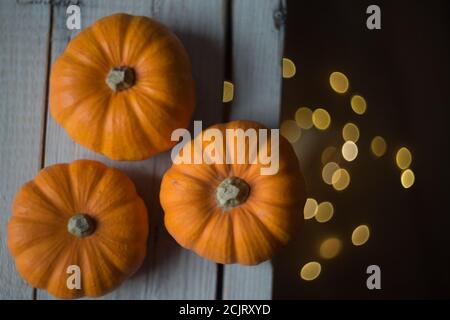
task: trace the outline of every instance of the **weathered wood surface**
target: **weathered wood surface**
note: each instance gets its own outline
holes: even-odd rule
[[[232,70],[235,94],[230,113],[230,119],[248,119],[258,121],[272,128],[278,128],[280,119],[281,103],[281,75],[284,34],[284,17],[286,8],[284,0],[271,0],[267,1],[251,0],[234,1],[232,7],[232,32],[233,36],[232,49]],[[254,267],[244,267],[236,265],[224,267],[223,299],[270,299],[272,295],[272,266],[269,261]]]
[[[43,124],[46,87],[47,55],[50,8],[46,6],[35,8],[20,5],[13,1],[0,1],[0,135],[0,299],[32,299],[34,290],[26,284],[18,275],[7,247],[6,229],[11,210],[11,203],[15,193],[22,183],[32,178],[40,168],[41,162],[41,142]]]
[[[49,114],[48,118],[45,157],[45,165],[71,161],[82,158],[97,159],[107,164],[121,169],[131,177],[137,186],[138,192],[145,201],[149,212],[150,220],[148,255],[143,265],[136,275],[127,281],[119,288],[103,298],[108,299],[215,299],[217,268],[216,264],[200,258],[192,252],[182,249],[168,234],[163,226],[161,209],[159,203],[159,189],[161,177],[171,164],[169,151],[145,161],[133,162],[122,162],[112,161],[75,144]],[[197,89],[198,102],[194,118],[209,123],[219,122],[222,111],[221,99],[223,75],[223,61],[224,31],[223,12],[224,6],[222,0],[204,1],[199,0],[179,1],[154,1],[142,0],[136,1],[108,0],[98,1],[82,1],[81,6],[83,28],[88,26],[98,19],[116,12],[121,12],[152,17],[168,25],[181,39],[191,57]],[[65,7],[54,7],[52,47],[52,61],[58,57],[74,34],[64,27],[66,19]],[[38,291],[38,299],[48,298],[46,291]]]
[[[181,248],[168,234],[163,225],[158,196],[161,176],[170,165],[170,158],[167,152],[142,162],[118,162],[109,160],[74,143],[46,111],[47,64],[54,61],[77,32],[68,30],[65,25],[67,2],[61,1],[50,5],[48,1],[20,1],[9,0],[0,2],[1,75],[13,75],[0,78],[0,117],[1,125],[0,166],[1,172],[0,197],[0,298],[29,299],[33,298],[33,290],[18,277],[6,247],[5,227],[10,214],[11,199],[20,185],[34,176],[41,167],[82,158],[96,159],[125,171],[136,183],[139,194],[145,199],[150,215],[149,253],[143,267],[117,290],[103,298],[108,299],[215,299],[218,278],[217,265]],[[245,118],[260,121],[271,127],[277,127],[280,113],[282,44],[284,34],[278,11],[284,8],[283,0],[108,0],[88,0],[80,2],[83,29],[101,17],[117,12],[124,12],[152,17],[168,25],[181,39],[191,57],[198,96],[197,107],[193,120],[203,120],[204,127],[223,121],[222,88],[225,70],[225,49],[227,45],[232,47],[232,79],[235,84],[235,99],[228,107],[230,119]],[[223,291],[220,295],[225,299],[267,299],[271,298],[272,270],[270,262],[254,267],[224,266]],[[227,21],[231,21],[232,34],[231,43],[226,44]],[[44,291],[36,290],[36,299],[52,298]],[[231,14],[231,20],[226,17]]]

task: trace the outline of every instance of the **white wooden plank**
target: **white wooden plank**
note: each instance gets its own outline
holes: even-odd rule
[[[18,4],[15,0],[0,1],[0,66],[1,70],[0,85],[0,175],[1,179],[0,188],[0,299],[33,299],[33,289],[24,282],[16,272],[12,258],[7,248],[6,228],[11,212],[11,203],[15,193],[22,184],[33,178],[40,168],[41,162],[42,133],[43,121],[45,113],[45,98],[48,51],[48,37],[50,21],[50,12],[48,6],[34,6]]]
[[[71,161],[81,158],[97,159],[109,165],[122,169],[135,181],[139,193],[145,200],[150,216],[150,229],[148,255],[141,269],[118,289],[103,298],[110,299],[213,299],[215,295],[217,274],[217,265],[200,258],[192,252],[182,249],[168,234],[163,225],[162,214],[159,203],[159,189],[161,176],[171,164],[168,152],[145,161],[135,162],[117,162],[111,161],[74,143],[48,114],[45,165]],[[225,29],[223,12],[224,8],[224,0],[204,1],[200,0],[130,1],[102,1],[81,1],[82,27],[88,26],[101,17],[117,12],[124,12],[132,14],[150,16],[168,25],[181,39],[191,57],[197,90],[197,108],[194,119],[203,120],[205,125],[220,122],[222,113],[223,50]],[[61,53],[74,33],[65,29],[65,8],[61,6],[54,7],[52,53],[53,60]],[[38,299],[52,298],[44,291],[38,290]]]
[[[279,127],[281,95],[281,72],[284,36],[284,26],[278,22],[282,21],[283,12],[286,8],[284,0],[245,0],[245,1],[232,1],[232,70],[234,86],[234,98],[230,112],[231,119],[250,119],[258,121],[272,128]]]
[[[232,6],[232,64],[234,88],[234,98],[230,112],[230,119],[246,119],[258,121],[272,128],[278,128],[279,124],[281,103],[281,71],[284,35],[283,16],[286,9],[284,0],[246,0],[244,1],[233,1]],[[272,299],[272,266],[270,262],[266,262],[257,266],[247,267],[236,265],[224,266],[223,293],[223,299]]]

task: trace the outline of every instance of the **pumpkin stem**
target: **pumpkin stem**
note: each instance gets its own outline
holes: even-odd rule
[[[95,223],[94,219],[87,214],[80,213],[73,216],[69,219],[67,226],[68,231],[72,234],[78,237],[85,237],[91,235],[95,230]]]
[[[250,192],[250,188],[248,184],[243,180],[237,177],[228,177],[220,183],[216,190],[216,199],[219,207],[226,209],[238,206],[246,201],[248,197]]]
[[[106,81],[107,85],[115,92],[121,91],[129,88],[133,86],[135,82],[135,73],[133,69],[125,66],[115,67],[111,69],[107,76]]]

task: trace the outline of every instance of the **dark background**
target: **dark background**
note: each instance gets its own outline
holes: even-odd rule
[[[319,201],[330,200],[335,206],[335,215],[331,221],[321,224],[312,219],[307,221],[298,237],[276,257],[273,294],[275,299],[359,298],[367,299],[416,298],[450,298],[450,201],[447,190],[450,179],[447,153],[450,121],[446,111],[450,107],[449,28],[450,1],[292,1],[287,2],[288,8],[285,47],[285,55],[295,62],[298,71],[294,77],[283,81],[283,119],[292,119],[298,107],[306,106],[312,109],[321,106],[328,110],[332,118],[332,127],[323,134],[314,129],[304,131],[299,143],[295,145],[306,180],[309,195]],[[342,145],[341,128],[349,120],[360,127],[359,156],[354,162],[346,164],[352,179],[349,188],[339,193],[323,183],[320,177],[321,170],[320,153],[327,145]],[[413,154],[412,168],[416,177],[414,186],[407,190],[400,185],[400,171],[395,165],[395,152],[402,146],[407,146]],[[318,256],[319,243],[329,236],[337,236],[343,241],[343,250],[335,259],[324,260]],[[344,95],[334,94],[328,83],[329,73],[340,70],[350,79],[350,91]],[[322,272],[316,280],[308,282],[301,280],[299,274],[301,266],[312,260],[321,262]],[[366,25],[366,7],[375,3],[381,7],[381,30],[367,30]],[[381,290],[367,290],[366,285],[366,268],[373,263],[381,267]],[[359,224],[368,224],[371,230],[371,237],[365,245],[358,247],[353,246],[350,239],[352,231]],[[384,157],[374,160],[369,151],[370,140],[376,135],[384,136],[389,147]],[[368,111],[362,116],[355,115],[350,107],[350,96],[358,92],[367,99]]]

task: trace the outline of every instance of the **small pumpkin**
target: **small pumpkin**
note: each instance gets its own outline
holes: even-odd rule
[[[33,180],[23,185],[16,195],[12,205],[12,216],[8,224],[8,247],[15,260],[16,267],[21,276],[33,287],[47,290],[53,296],[61,298],[76,298],[84,296],[100,296],[114,289],[137,270],[142,263],[146,254],[148,230],[148,221],[147,212],[143,201],[137,194],[131,180],[117,169],[109,168],[97,161],[80,160],[67,164],[56,164],[41,170]],[[76,286],[76,281],[72,282],[70,278],[71,266],[79,267],[81,278],[81,289],[69,287],[67,281]]]
[[[194,83],[189,58],[183,46],[176,36],[163,25],[149,18],[124,14],[116,14],[99,20],[72,39],[52,67],[50,81],[50,111],[55,120],[66,130],[70,137],[78,143],[94,151],[99,152],[114,160],[141,160],[168,149],[175,144],[170,138],[173,130],[187,127],[194,109],[195,101]]]
[[[272,258],[278,248],[288,242],[297,232],[303,220],[302,211],[305,201],[305,186],[296,155],[288,141],[280,136],[279,145],[279,171],[274,175],[261,175],[261,168],[266,166],[259,161],[251,163],[248,151],[250,146],[246,140],[245,164],[208,164],[204,161],[200,164],[179,163],[179,158],[163,176],[160,193],[161,204],[165,213],[164,220],[167,230],[181,246],[195,251],[200,256],[222,264],[237,263],[245,265],[253,265]],[[216,125],[204,131],[184,146],[178,156],[190,148],[192,157],[196,151],[194,147],[196,143],[205,150],[211,142],[203,141],[203,136],[210,136],[208,130],[219,130],[225,138],[227,129],[257,130],[266,128],[260,124],[250,121],[234,121],[229,123]],[[234,153],[234,159],[236,159],[238,145],[236,136],[233,150],[224,146],[223,153]],[[261,141],[258,136],[259,154],[263,150]],[[272,137],[268,135],[267,143],[269,151]]]

